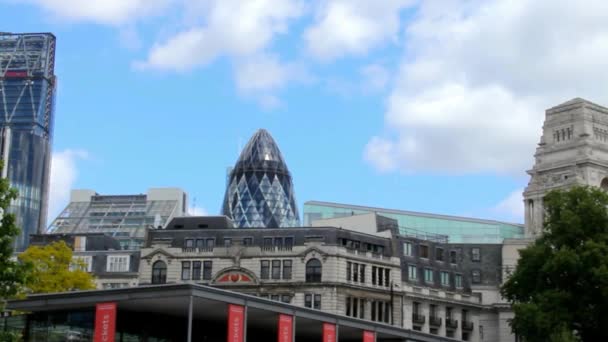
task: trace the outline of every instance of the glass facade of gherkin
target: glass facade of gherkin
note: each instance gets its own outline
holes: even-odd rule
[[[300,225],[291,175],[280,151],[274,140],[266,130],[260,129],[254,134],[245,147],[230,174],[223,204],[223,214],[231,218],[236,226],[240,228],[259,227],[294,227]]]

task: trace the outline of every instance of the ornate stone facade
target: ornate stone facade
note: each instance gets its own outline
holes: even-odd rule
[[[542,135],[535,154],[535,166],[527,172],[531,177],[529,183],[524,192],[525,216],[526,233],[528,237],[537,237],[542,231],[544,215],[543,198],[549,190],[567,188],[574,185],[589,185],[608,188],[608,109],[580,98],[576,98],[572,100],[547,110]]]

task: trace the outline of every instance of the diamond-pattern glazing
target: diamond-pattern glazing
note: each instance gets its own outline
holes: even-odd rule
[[[231,218],[237,226],[242,228],[255,227],[290,227],[299,226],[299,219],[291,176],[281,153],[272,137],[266,130],[261,129],[255,133],[243,150],[230,176],[223,204],[223,214]]]

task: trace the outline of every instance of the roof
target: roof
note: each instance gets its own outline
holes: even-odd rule
[[[277,313],[294,315],[297,321],[296,334],[316,334],[323,322],[338,324],[341,338],[358,341],[363,330],[376,332],[378,339],[417,341],[421,342],[442,341],[454,341],[453,339],[432,335],[395,326],[325,312],[270,300],[244,294],[196,284],[166,284],[117,289],[81,291],[47,294],[31,295],[22,300],[12,300],[7,303],[7,309],[37,313],[56,310],[74,310],[86,308],[94,308],[97,303],[116,302],[119,311],[124,310],[134,312],[145,312],[153,314],[166,314],[187,318],[190,300],[197,302],[193,306],[193,317],[210,322],[226,320],[226,309],[222,303],[246,306],[248,323],[262,329],[276,326]]]
[[[221,229],[234,228],[232,221],[226,216],[186,216],[184,217],[176,217],[171,220],[167,225],[165,229],[169,230],[180,229],[192,230],[195,229]]]
[[[383,213],[388,213],[392,214],[414,216],[458,221],[479,223],[488,224],[499,224],[523,227],[523,224],[513,223],[501,221],[484,219],[456,216],[438,214],[392,209],[345,204],[331,202],[315,201],[306,201],[304,205],[315,205],[358,210]]]

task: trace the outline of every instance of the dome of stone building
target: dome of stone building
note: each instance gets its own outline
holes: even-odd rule
[[[252,137],[242,151],[234,167],[230,173],[222,209],[223,214],[231,218],[236,226],[240,228],[259,227],[267,227],[271,228],[299,226],[299,219],[291,175],[276,142],[266,130],[260,129]]]

